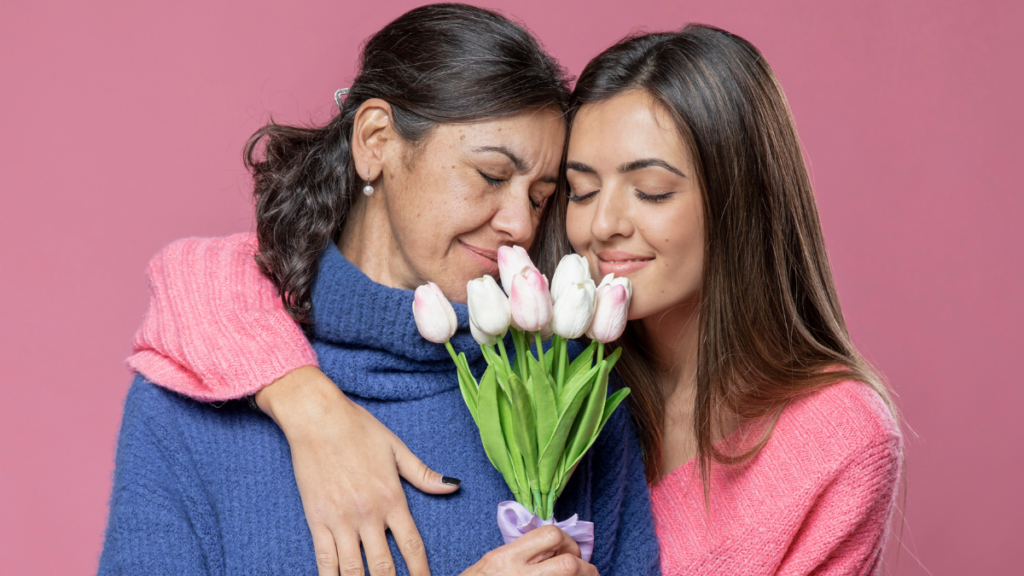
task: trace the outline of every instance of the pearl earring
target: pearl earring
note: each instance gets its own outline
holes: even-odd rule
[[[366,180],[366,184],[362,190],[364,195],[369,197],[370,196],[374,193],[374,189],[370,184],[368,179],[369,177],[369,173]]]

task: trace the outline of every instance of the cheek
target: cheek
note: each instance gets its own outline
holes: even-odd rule
[[[406,250],[427,256],[428,251],[434,258],[444,253],[456,237],[478,227],[487,219],[487,207],[483,205],[483,195],[466,181],[465,177],[449,164],[428,170],[421,169],[407,175],[402,187],[409,192],[398,198],[398,205],[390,204],[389,209],[393,220],[397,220],[396,235],[402,230],[415,231],[412,235],[402,234]]]
[[[630,319],[645,317],[665,310],[697,296],[702,285],[704,261],[704,238],[702,222],[696,210],[688,210],[681,213],[669,214],[662,212],[644,219],[645,225],[640,232],[646,241],[657,252],[657,263],[643,279],[639,278],[634,289],[634,301],[636,305],[630,307]]]
[[[569,202],[567,207],[566,220],[566,229],[569,240],[574,251],[585,256],[591,240],[590,228],[591,220],[590,215],[584,206]]]

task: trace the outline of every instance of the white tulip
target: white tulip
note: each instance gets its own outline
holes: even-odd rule
[[[440,344],[447,343],[455,333],[458,326],[455,311],[438,286],[432,282],[428,282],[428,284],[420,286],[415,290],[413,306],[414,317],[417,327],[424,338],[429,341]]]
[[[472,334],[479,343],[486,345],[494,345],[498,339],[503,338],[508,329],[511,319],[511,313],[509,300],[493,278],[488,275],[467,282],[467,300]]]
[[[495,346],[500,339],[497,335],[492,335],[482,332],[471,320],[470,325],[470,330],[473,337],[479,344],[487,346]]]
[[[498,259],[499,273],[502,287],[507,294],[511,295],[512,284],[513,278],[527,268],[533,268],[535,267],[526,250],[519,246],[503,246],[498,249],[497,255]]]
[[[614,273],[606,274],[596,289],[600,290],[601,287],[608,285],[621,285],[627,290],[627,298],[631,300],[632,294],[632,287],[631,282],[628,277],[615,277]]]
[[[551,328],[555,334],[567,339],[575,339],[585,333],[590,326],[594,316],[595,310],[596,288],[593,280],[588,278],[584,281],[563,287],[560,296],[556,298],[553,308]]]
[[[592,281],[587,260],[584,257],[577,254],[570,254],[563,257],[557,267],[551,282],[551,293],[556,304],[562,291],[571,286],[588,281]]]
[[[625,329],[629,305],[632,293],[632,287],[627,277],[615,278],[613,274],[608,274],[602,281],[601,285],[597,287],[594,318],[586,334],[592,339],[601,343],[609,343],[620,337]]]

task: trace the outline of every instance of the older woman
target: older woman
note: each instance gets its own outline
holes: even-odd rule
[[[627,415],[617,415],[560,500],[559,516],[577,514],[596,523],[593,565],[580,560],[578,546],[557,528],[540,530],[504,547],[493,523],[495,504],[508,498],[508,488],[487,460],[444,350],[421,340],[413,324],[411,287],[433,280],[451,299],[464,301],[466,281],[496,269],[495,251],[501,244],[532,244],[546,201],[554,191],[565,136],[566,86],[561,70],[524,29],[495,13],[462,5],[434,5],[413,10],[386,26],[366,42],[359,72],[337,116],[323,128],[268,126],[251,138],[246,157],[255,177],[259,265],[285,297],[290,312],[308,322],[310,339],[323,371],[340,383],[368,418],[378,420],[419,454],[466,483],[456,494],[447,494],[459,481],[431,482],[437,495],[387,484],[389,499],[416,514],[419,529],[406,512],[382,518],[393,537],[376,530],[327,531],[312,521],[323,502],[301,498],[293,478],[323,463],[303,461],[314,452],[289,451],[289,442],[304,442],[302,428],[288,425],[287,402],[260,397],[281,428],[243,403],[204,405],[137,378],[128,394],[119,441],[110,516],[99,573],[258,574],[338,573],[361,573],[360,542],[371,574],[427,573],[426,550],[435,574],[597,574],[647,574],[657,572],[657,553],[639,449]],[[468,332],[465,306],[459,306],[460,331],[453,340],[478,368],[482,359]],[[373,435],[344,438],[351,445]],[[314,405],[326,396],[306,395]],[[391,562],[400,551],[406,563]]]

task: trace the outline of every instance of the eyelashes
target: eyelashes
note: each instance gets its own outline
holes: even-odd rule
[[[479,170],[477,170],[479,174],[485,181],[489,185],[493,187],[500,186],[505,180],[500,179],[489,176],[483,172]]]
[[[490,176],[478,169],[477,172],[485,181],[490,187],[499,187],[508,180],[495,178]],[[531,207],[536,211],[542,210],[547,200],[546,197],[538,202],[531,197],[529,199]]]
[[[647,194],[637,189],[636,194],[637,198],[644,201],[656,202],[660,202],[668,199],[675,195],[675,192],[668,192],[660,194]]]
[[[594,191],[583,195],[576,195],[574,191],[570,189],[568,193],[568,200],[571,202],[583,202],[595,196],[599,191],[598,189]]]
[[[636,190],[636,197],[642,201],[653,202],[659,202],[667,200],[675,195],[677,192],[668,192],[660,194],[648,194],[640,190]],[[572,202],[583,202],[595,196],[600,190],[596,190],[587,194],[577,195],[574,191],[570,189],[568,195],[568,200]]]

